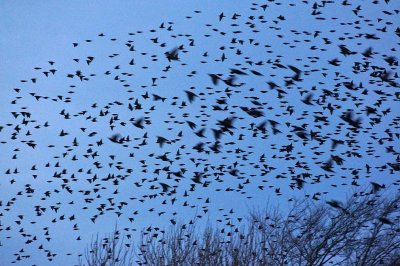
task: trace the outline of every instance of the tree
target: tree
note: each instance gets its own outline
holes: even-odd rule
[[[85,251],[84,260],[80,256],[78,266],[118,266],[133,265],[133,250],[130,246],[130,244],[124,244],[125,236],[120,234],[120,232],[116,226],[113,232],[103,238],[99,238],[98,233],[96,236],[87,247]]]
[[[142,265],[169,265],[173,266],[190,265],[203,265],[207,266],[222,265],[306,265],[310,266],[335,265],[400,265],[400,194],[390,196],[374,190],[370,192],[358,192],[353,194],[343,202],[334,200],[326,201],[315,201],[309,198],[293,201],[290,210],[285,213],[276,207],[268,207],[262,210],[250,210],[248,218],[240,228],[230,221],[223,227],[218,227],[210,223],[205,228],[201,228],[196,219],[186,224],[180,223],[172,224],[167,230],[153,229],[146,229],[141,232],[140,242],[136,244],[134,256],[135,264]],[[92,243],[90,248],[95,249],[100,247]],[[103,265],[134,265],[133,264],[105,264]]]

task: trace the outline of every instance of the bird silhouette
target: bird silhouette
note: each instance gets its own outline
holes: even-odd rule
[[[351,188],[365,187],[365,197],[380,197],[382,191],[395,191],[399,186],[400,152],[397,144],[400,137],[398,109],[400,102],[398,60],[400,29],[395,22],[398,9],[393,1],[330,1],[291,3],[284,1],[269,1],[265,4],[251,3],[210,5],[182,16],[164,11],[165,15],[153,19],[169,18],[148,27],[129,22],[134,18],[120,17],[129,27],[113,32],[89,33],[92,37],[69,40],[58,57],[33,64],[29,71],[18,73],[18,79],[10,75],[5,83],[0,128],[1,163],[0,230],[4,236],[5,256],[0,261],[5,264],[29,265],[43,260],[62,265],[67,254],[75,254],[69,244],[86,241],[93,230],[105,230],[104,225],[115,219],[134,239],[143,225],[143,233],[161,241],[163,226],[170,225],[180,229],[180,222],[192,214],[199,219],[208,219],[221,225],[221,236],[240,234],[243,207],[264,204],[266,196],[281,203],[304,197],[324,203],[329,211],[342,218],[351,213],[352,207],[327,197],[339,199]],[[389,228],[397,225],[398,219],[383,212],[374,217],[374,223]],[[29,61],[40,57],[20,55],[24,67]],[[125,4],[120,3],[106,12],[113,12]],[[65,239],[65,249],[58,246]],[[190,242],[194,246],[201,246],[200,242]],[[33,259],[23,257],[29,252]],[[144,12],[143,19],[152,13]],[[5,64],[16,63],[5,59]],[[92,31],[82,24],[86,32]],[[238,239],[247,240],[243,234]]]

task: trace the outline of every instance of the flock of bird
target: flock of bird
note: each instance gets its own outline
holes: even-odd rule
[[[15,96],[9,106],[11,116],[0,120],[0,148],[6,152],[0,165],[2,176],[0,183],[0,249],[12,250],[7,261],[27,266],[35,257],[43,256],[49,262],[61,263],[66,255],[77,255],[76,251],[57,250],[55,243],[61,232],[75,241],[88,240],[83,231],[96,233],[90,230],[103,221],[125,225],[129,234],[141,227],[158,228],[157,222],[174,224],[194,213],[226,226],[236,226],[235,214],[242,217],[237,203],[261,205],[270,195],[290,202],[294,196],[303,195],[317,201],[338,195],[343,191],[369,183],[373,193],[385,187],[397,188],[400,183],[400,132],[398,66],[397,58],[400,32],[395,20],[399,12],[394,1],[305,1],[281,2],[270,0],[263,4],[251,3],[248,9],[234,13],[195,11],[184,19],[184,23],[164,22],[153,29],[130,32],[117,38],[110,33],[101,33],[92,38],[71,43],[71,48],[78,55],[61,66],[56,59],[34,67],[34,75],[19,81],[13,90]],[[331,200],[327,204],[340,209],[339,201]]]

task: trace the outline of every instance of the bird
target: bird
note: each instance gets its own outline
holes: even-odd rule
[[[168,184],[160,182],[160,184],[162,188],[163,192],[169,192],[167,191],[171,188],[170,187]]]
[[[395,111],[399,103],[398,38],[400,34],[393,1],[378,1],[355,3],[348,1],[301,2],[269,1],[265,3],[244,3],[239,6],[207,6],[180,16],[166,11],[160,22],[132,23],[137,17],[126,17],[126,23],[116,30],[96,32],[82,24],[88,34],[77,39],[66,34],[63,53],[29,66],[29,61],[40,57],[21,57],[21,62],[31,70],[6,75],[0,123],[0,149],[6,151],[2,155],[0,187],[6,188],[0,197],[0,215],[4,216],[0,228],[7,242],[2,243],[10,255],[2,263],[27,265],[43,259],[55,264],[66,263],[66,254],[76,254],[72,245],[61,249],[56,246],[59,228],[63,228],[62,240],[90,241],[89,234],[100,226],[115,220],[134,238],[140,232],[163,243],[164,227],[169,226],[182,231],[194,221],[184,222],[192,215],[203,222],[206,218],[221,226],[221,236],[245,241],[248,237],[240,231],[244,206],[261,206],[265,197],[284,205],[297,199],[308,198],[339,218],[350,219],[354,209],[340,197],[353,188],[362,189],[362,196],[378,199],[387,191],[395,192],[399,184],[396,178],[400,169],[400,152],[396,144],[400,137],[398,116]],[[378,213],[372,222],[389,229],[395,227],[397,221],[394,215]],[[253,223],[258,227],[277,230],[279,226],[266,219]],[[202,246],[199,240],[188,242],[191,247]],[[113,13],[124,5],[112,7],[107,13]],[[151,19],[146,11],[140,19]],[[5,68],[14,61],[5,59]],[[49,39],[42,47],[52,47]],[[183,234],[180,242],[191,237]],[[33,260],[23,257],[29,252]]]
[[[178,48],[175,48],[167,52],[165,52],[165,55],[169,62],[174,61],[179,61],[179,56],[178,52],[179,52]]]
[[[187,96],[190,103],[191,103],[196,99],[194,98],[198,97],[196,94],[191,91],[185,90],[185,92]]]

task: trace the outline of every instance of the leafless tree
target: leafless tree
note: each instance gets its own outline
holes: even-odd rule
[[[382,191],[356,192],[342,202],[334,200],[315,200],[308,198],[293,201],[289,210],[285,212],[275,206],[250,211],[248,218],[237,224],[231,220],[221,227],[215,226],[215,223],[209,223],[206,227],[200,226],[198,220],[194,219],[187,223],[175,223],[165,230],[153,226],[141,231],[140,241],[128,249],[122,249],[122,243],[113,241],[120,234],[112,233],[104,244],[97,237],[90,245],[86,253],[86,265],[148,265],[173,266],[200,265],[209,266],[222,265],[226,266],[253,265],[302,265],[312,266],[335,265],[400,265],[400,194]]]
[[[364,193],[360,192],[352,194],[344,203],[335,200],[317,202],[307,198],[302,200],[295,200],[287,214],[274,207],[258,210],[252,210],[247,221],[242,228],[233,225],[223,228],[216,228],[210,225],[200,232],[195,223],[172,225],[167,232],[162,232],[156,235],[150,234],[142,234],[136,257],[138,265],[169,265],[173,266],[188,265],[303,265],[313,266],[334,265],[400,265],[400,195],[385,196],[381,193],[373,192]]]
[[[134,254],[133,249],[129,243],[124,243],[126,237],[120,233],[116,226],[113,232],[106,236],[101,239],[98,234],[93,238],[91,242],[87,247],[85,251],[84,258],[79,257],[79,261],[78,266],[118,266],[133,265],[134,259]]]

